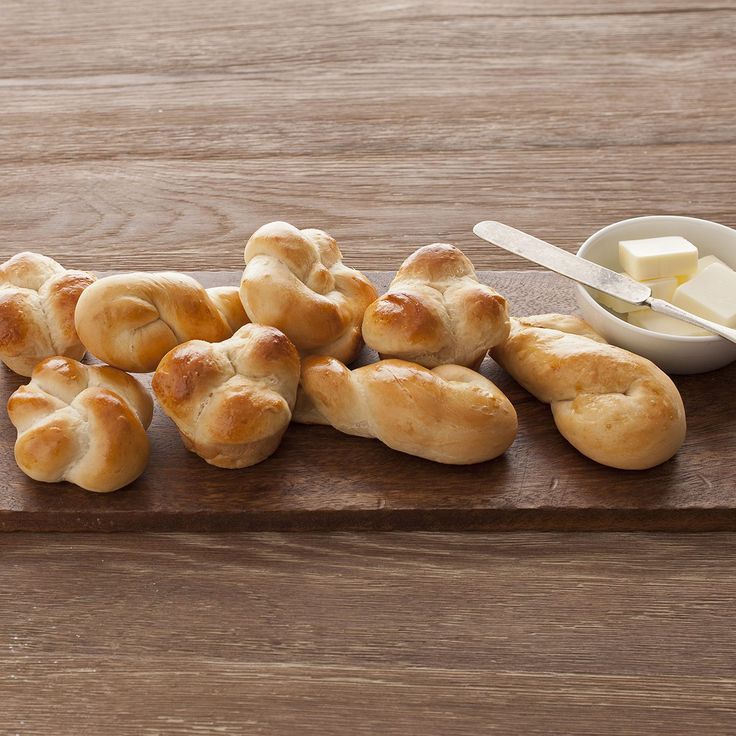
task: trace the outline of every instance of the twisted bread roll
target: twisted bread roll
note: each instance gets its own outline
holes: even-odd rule
[[[516,412],[504,394],[491,382],[476,372],[462,366],[444,365],[431,370],[402,360],[386,360],[351,371],[338,361],[327,357],[310,357],[303,362],[295,420],[304,423],[328,424],[345,433],[365,437],[375,437],[393,449],[438,462],[452,464],[470,464],[486,461],[503,453],[513,442],[517,429]]]
[[[244,255],[246,265],[241,284],[241,299],[249,318],[254,322],[275,326],[288,336],[302,355],[316,354],[333,356],[347,363],[354,360],[362,347],[361,324],[365,309],[377,296],[374,287],[362,273],[343,264],[342,255],[334,239],[324,232],[316,229],[299,230],[286,222],[273,222],[258,229],[247,242]]]
[[[163,356],[174,347],[190,339],[218,341],[228,338],[247,321],[236,286],[205,289],[192,277],[174,272],[150,273],[139,272],[106,277],[96,282],[93,289],[78,301],[75,317],[76,329],[83,343],[92,354],[110,365],[132,372],[149,372],[154,370]]]
[[[226,468],[241,468],[256,464],[271,455],[276,449],[291,419],[298,384],[300,361],[297,351],[288,338],[275,328],[249,323],[236,332],[230,339],[214,344],[198,340],[188,342],[175,348],[162,359],[153,377],[153,389],[164,411],[176,423],[186,447],[213,465]]]
[[[19,432],[15,446],[15,458],[21,470],[35,480],[46,482],[68,481],[90,491],[109,492],[128,484],[143,472],[149,458],[149,444],[145,429],[150,424],[153,407],[151,397],[135,379],[123,372],[107,366],[87,366],[67,357],[52,357],[41,362],[34,369],[30,383],[17,389],[10,397],[7,408],[10,419]]]
[[[86,350],[77,336],[74,324],[74,312],[80,293],[96,279],[91,273],[65,269],[53,259],[37,253],[22,252],[0,265],[0,358],[12,371],[29,377],[37,363],[47,357],[61,355],[81,359]]]
[[[491,351],[492,356],[525,388],[539,400],[550,404],[555,422],[562,435],[580,452],[599,463],[621,469],[646,469],[666,461],[676,453],[685,438],[686,424],[683,404],[677,389],[669,377],[648,360],[607,343],[582,320],[574,316],[549,314],[513,320],[509,339]]]
[[[397,357],[429,367],[445,364],[456,364],[478,369],[489,348],[503,341],[508,336],[509,322],[506,300],[491,288],[478,282],[473,265],[461,251],[451,245],[436,243],[419,249],[405,260],[385,294],[368,307],[363,318],[362,331],[366,344],[384,357]]]

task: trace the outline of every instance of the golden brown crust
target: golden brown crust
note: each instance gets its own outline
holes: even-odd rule
[[[517,431],[517,420],[514,408],[500,390],[484,377],[464,366],[444,365],[431,370],[402,360],[385,360],[351,371],[334,358],[312,357],[303,361],[299,398],[294,418],[299,422],[328,424],[348,434],[377,438],[394,449],[438,462],[453,464],[471,464],[491,459],[503,453],[512,443]]]
[[[504,340],[508,333],[509,325],[505,299],[489,287],[479,283],[471,262],[459,249],[447,244],[437,243],[420,248],[407,259],[398,271],[387,292],[367,308],[361,329],[366,343],[383,357],[396,357],[432,367],[444,364],[455,364],[477,368],[490,347]]]
[[[491,351],[492,356],[525,388],[540,400],[550,404],[557,427],[566,439],[582,453],[601,464],[624,469],[646,469],[666,461],[676,453],[685,438],[686,425],[684,409],[680,395],[670,378],[648,360],[607,343],[581,319],[568,315],[549,314],[513,320],[509,338]]]
[[[241,284],[240,295],[247,314],[255,322],[276,327],[288,336],[302,355],[319,354],[334,355],[347,362],[355,359],[363,344],[360,329],[364,311],[377,295],[370,281],[357,270],[347,267],[342,261],[342,254],[333,238],[321,230],[311,229],[300,230],[285,222],[272,222],[258,229],[248,241],[244,255],[246,265]]]
[[[476,275],[472,263],[462,251],[454,246],[444,243],[434,243],[418,249],[407,258],[397,272],[396,276],[401,280],[417,280],[427,282],[440,282]]]
[[[58,354],[80,359],[86,352],[77,335],[74,323],[75,308],[81,294],[95,279],[94,275],[80,271],[68,271],[51,258],[31,252],[22,252],[0,265],[0,358],[10,368],[21,375],[30,376],[35,365],[44,358]]]
[[[151,397],[139,383],[129,375],[108,366],[87,366],[69,358],[56,356],[43,361],[34,368],[30,384],[21,387],[11,395],[7,405],[8,414],[18,433],[15,449],[16,460],[21,470],[34,479],[46,482],[68,481],[94,492],[110,492],[128,484],[142,473],[148,460],[149,444],[145,429],[150,424],[153,407]]]
[[[197,400],[204,387],[213,388],[218,385],[223,368],[216,356],[209,351],[207,344],[202,341],[190,341],[179,346],[168,353],[160,363],[153,377],[152,386],[159,402],[167,413],[186,410],[187,405],[193,398]]]
[[[163,410],[176,423],[186,447],[214,465],[227,468],[246,467],[261,461],[274,452],[291,419],[299,377],[300,360],[297,350],[285,335],[275,328],[248,323],[227,340],[215,344],[197,340],[185,343],[170,351],[161,361],[153,377],[152,387]]]
[[[191,339],[218,341],[231,336],[236,328],[248,321],[235,287],[218,287],[207,291],[192,277],[183,274],[165,272],[161,273],[132,273],[102,278],[83,294],[77,305],[75,317],[76,327],[82,341],[92,354],[113,366],[133,372],[153,372],[164,354],[181,343]]]
[[[427,302],[415,294],[398,291],[392,291],[379,298],[368,307],[364,316],[365,332],[382,333],[387,336],[387,346],[381,350],[381,354],[397,352],[415,351],[419,354],[439,352],[442,348],[446,337],[439,310],[432,309]],[[393,343],[397,343],[396,347],[388,347]]]
[[[30,328],[24,296],[20,293],[9,290],[0,291],[0,345],[2,345],[3,353],[16,353],[22,350],[27,339]]]
[[[32,428],[18,436],[15,446],[15,458],[18,465],[24,473],[37,480],[48,482],[55,482],[63,480],[66,469],[73,464],[78,456],[83,453],[83,447],[76,429],[75,417],[62,415]]]

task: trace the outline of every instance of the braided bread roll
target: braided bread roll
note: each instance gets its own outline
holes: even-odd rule
[[[287,335],[302,355],[316,354],[333,356],[346,363],[352,362],[362,348],[361,325],[365,308],[378,297],[374,287],[362,273],[343,264],[342,255],[335,240],[324,231],[313,229],[299,230],[286,222],[273,222],[259,228],[248,241],[244,255],[246,265],[241,282],[241,299],[251,321],[276,327]]]
[[[106,363],[130,372],[152,372],[163,356],[174,347],[190,339],[213,341],[224,340],[247,321],[236,287],[221,287],[206,289],[190,276],[174,272],[151,273],[137,272],[106,277],[96,282],[93,289],[78,301],[75,316],[76,327],[81,340],[91,353]]]
[[[152,387],[164,411],[176,424],[186,447],[213,465],[226,468],[240,468],[253,465],[265,459],[276,450],[291,419],[299,378],[300,359],[295,347],[283,333],[272,327],[248,323],[227,340],[214,344],[198,340],[190,341],[175,348],[162,359],[153,377]]]
[[[506,300],[490,287],[479,283],[472,263],[460,250],[451,245],[436,243],[419,249],[405,260],[390,285],[388,291],[369,306],[363,318],[362,331],[367,345],[377,351],[381,357],[394,357],[414,362],[429,368],[444,364],[455,364],[478,369],[489,348],[503,341],[508,336],[509,324]]]
[[[334,358],[312,357],[303,361],[300,389],[295,417],[297,422],[330,425],[347,434],[376,438],[393,449],[438,462],[450,464],[472,464],[492,459],[503,453],[513,443],[517,430],[517,418],[515,410],[504,394],[491,382],[473,370],[457,365],[444,365],[431,370],[402,360],[384,360],[351,371]]]
[[[620,469],[647,469],[670,459],[681,446],[686,432],[685,412],[679,392],[669,377],[650,361],[620,348],[608,344],[580,318],[566,315],[548,314],[513,320],[509,339],[491,351],[491,355],[527,390],[539,400],[550,404],[556,425],[564,437],[583,454],[599,463]]]
[[[10,369],[23,376],[30,376],[36,364],[48,356],[61,355],[81,359],[85,351],[74,327],[74,313],[77,302],[83,290],[95,281],[95,276],[86,272],[66,269],[49,257],[31,252],[22,252],[0,265],[0,358]]]
[[[21,470],[35,480],[46,482],[68,481],[90,491],[110,492],[129,484],[143,472],[149,458],[149,442],[145,431],[152,419],[153,404],[150,395],[135,379],[123,372],[108,366],[88,366],[66,357],[56,356],[43,361],[34,368],[30,383],[17,389],[10,397],[7,408],[10,419],[19,432],[15,446],[15,458]]]

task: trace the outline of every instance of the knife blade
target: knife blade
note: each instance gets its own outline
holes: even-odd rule
[[[484,221],[475,225],[473,231],[480,238],[567,277],[615,297],[634,304],[644,304],[651,295],[651,289],[616,272],[587,260],[514,228],[495,221]]]
[[[692,314],[660,299],[652,298],[650,288],[609,269],[587,260],[514,228],[495,221],[483,221],[474,226],[473,231],[478,237],[580,283],[633,304],[645,305],[656,311],[700,327],[736,343],[736,330],[710,321]]]

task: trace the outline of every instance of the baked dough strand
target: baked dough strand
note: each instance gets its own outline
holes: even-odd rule
[[[492,357],[528,391],[541,401],[550,404],[555,422],[562,435],[584,455],[602,464],[621,469],[647,469],[670,459],[683,443],[686,431],[685,412],[680,394],[671,379],[649,360],[607,343],[580,318],[568,315],[547,314],[512,320],[509,338],[491,351]]]
[[[369,306],[364,315],[362,330],[367,345],[377,351],[382,358],[401,358],[430,368],[444,364],[455,364],[478,369],[489,348],[503,341],[508,336],[509,322],[506,300],[490,287],[478,282],[473,264],[460,250],[449,244],[437,243],[420,248],[403,263],[390,285],[388,291]]]
[[[68,270],[49,257],[34,252],[22,252],[0,265],[0,358],[10,369],[23,376],[30,376],[35,366],[45,358],[60,354],[80,360],[85,352],[74,325],[75,307],[84,289],[95,281],[94,275],[83,271]]]
[[[110,492],[130,483],[143,472],[149,458],[149,442],[145,431],[152,419],[153,404],[150,395],[132,376],[108,366],[88,366],[66,357],[53,357],[40,362],[34,370],[29,384],[22,386],[11,395],[7,407],[9,416],[18,433],[15,448],[15,458],[21,470],[35,480],[47,482],[69,481],[89,491]]]
[[[325,232],[315,229],[300,230],[286,222],[273,222],[260,227],[247,242],[244,255],[246,265],[241,282],[241,300],[249,317],[253,322],[274,326],[286,334],[302,355],[329,355],[349,364],[356,358],[362,347],[361,325],[366,307],[377,298],[377,293],[368,279],[359,271],[344,265],[337,242]]]
[[[171,272],[153,273],[136,272],[105,277],[96,282],[92,291],[80,298],[75,315],[76,328],[83,343],[91,353],[108,364],[132,372],[151,372],[156,368],[161,358],[175,346],[191,339],[214,341],[224,340],[247,321],[236,287],[219,287],[206,289],[189,275]]]
[[[154,375],[152,385],[161,407],[176,424],[186,447],[213,465],[226,468],[246,467],[262,461],[276,450],[291,419],[299,378],[300,361],[296,349],[284,334],[272,327],[248,323],[227,340],[214,344],[199,340],[190,341],[175,348],[163,358]]]
[[[304,423],[328,424],[345,433],[365,437],[375,437],[393,449],[438,462],[452,464],[472,464],[492,459],[503,453],[513,442],[517,429],[516,412],[504,394],[490,381],[471,369],[454,365],[444,365],[431,370],[402,360],[384,360],[351,371],[336,359],[325,357],[310,357],[303,362],[295,420]]]

